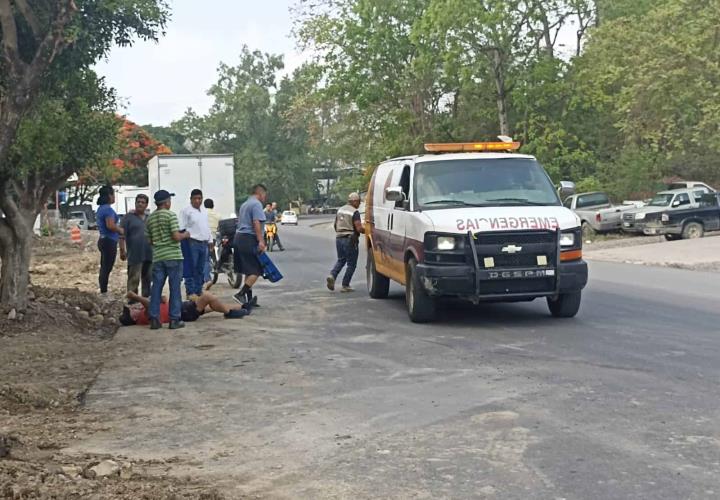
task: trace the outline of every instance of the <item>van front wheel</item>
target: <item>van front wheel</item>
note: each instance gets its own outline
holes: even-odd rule
[[[378,273],[375,264],[372,248],[368,248],[366,272],[367,272],[366,280],[370,297],[374,299],[381,299],[388,298],[390,279]]]
[[[581,291],[561,294],[553,298],[549,296],[547,300],[549,309],[553,317],[560,318],[571,318],[576,316],[580,308],[582,293],[581,295]]]
[[[423,288],[416,268],[417,264],[414,259],[410,259],[407,265],[406,292],[406,302],[408,310],[408,314],[412,322],[417,323],[425,323],[434,321],[437,313],[437,300],[429,296]]]

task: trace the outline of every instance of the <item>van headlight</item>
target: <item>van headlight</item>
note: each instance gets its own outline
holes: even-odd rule
[[[635,214],[635,220],[641,220],[645,219],[646,215],[646,213],[642,212],[640,213]]]
[[[439,236],[437,239],[437,250],[442,251],[450,251],[456,249],[456,238],[451,236]]]
[[[560,243],[561,247],[573,247],[575,244],[575,233],[573,232],[562,232],[560,238]]]

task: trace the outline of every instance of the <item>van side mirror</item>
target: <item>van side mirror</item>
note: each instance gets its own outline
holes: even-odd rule
[[[396,203],[401,202],[405,200],[405,196],[402,190],[402,186],[397,186],[393,187],[388,187],[385,191],[385,200]]]
[[[676,200],[672,202],[672,207],[676,207],[680,206],[680,201]]]
[[[562,197],[569,196],[574,194],[576,190],[576,186],[574,182],[568,181],[561,181],[559,185],[558,191]]]

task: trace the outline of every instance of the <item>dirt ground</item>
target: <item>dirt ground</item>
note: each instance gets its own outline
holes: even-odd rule
[[[142,462],[119,456],[71,455],[61,451],[65,447],[104,428],[108,419],[83,408],[85,395],[106,361],[118,355],[111,341],[117,329],[121,300],[100,301],[96,293],[99,256],[90,235],[85,235],[85,243],[79,246],[71,244],[64,238],[37,239],[31,269],[31,300],[28,310],[10,320],[5,312],[0,318],[0,498],[21,499],[27,498],[80,499],[219,499],[223,497],[211,487],[191,478],[179,478],[169,472],[179,464],[174,461]],[[117,298],[122,294],[126,267],[119,261],[112,277],[111,290]]]

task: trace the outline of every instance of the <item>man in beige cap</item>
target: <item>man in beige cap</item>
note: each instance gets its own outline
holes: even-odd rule
[[[361,220],[360,212],[358,211],[361,201],[358,193],[351,193],[348,197],[348,203],[338,210],[335,221],[336,241],[336,246],[338,259],[327,280],[327,286],[330,291],[335,291],[335,282],[343,267],[347,265],[342,284],[341,292],[352,292],[350,285],[351,280],[357,266],[359,247],[359,235],[365,232]]]

